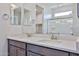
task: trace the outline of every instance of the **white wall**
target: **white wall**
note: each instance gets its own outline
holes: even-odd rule
[[[2,19],[2,14],[4,13],[8,13],[9,15],[9,5],[7,4],[0,4],[0,55],[7,55],[7,42],[6,38],[8,31],[8,20],[6,20]]]
[[[2,14],[5,13],[9,14],[10,17],[10,4],[4,4],[6,3],[2,4],[4,3],[0,3],[0,57],[2,55],[4,55],[2,56],[7,55],[7,50],[8,52],[7,47],[7,40],[6,40],[8,35],[10,35],[22,33],[22,26],[20,25],[11,25],[10,23],[10,19],[6,20],[2,19]]]
[[[78,36],[79,36],[79,18],[77,16],[77,4],[75,4],[73,5],[74,9],[73,7],[74,12],[73,10],[74,14],[73,15],[74,22],[73,20],[73,33]]]

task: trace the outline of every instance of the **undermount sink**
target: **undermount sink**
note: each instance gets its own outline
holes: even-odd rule
[[[52,39],[54,40],[38,40],[38,42],[50,43],[61,43],[62,41],[63,40],[58,40]]]

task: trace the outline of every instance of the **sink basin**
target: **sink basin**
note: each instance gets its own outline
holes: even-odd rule
[[[50,43],[61,43],[63,41],[61,40],[40,40],[37,42],[41,42]]]

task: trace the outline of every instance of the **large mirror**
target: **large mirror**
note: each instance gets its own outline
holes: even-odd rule
[[[10,23],[14,25],[21,25],[21,7],[20,7],[15,4],[11,4],[10,9],[10,15],[11,15],[10,19]]]
[[[35,4],[33,3],[34,4],[30,3],[26,4],[28,3],[24,3],[22,9],[22,27],[23,33],[35,33],[36,28],[35,27],[36,14],[35,16],[36,13],[35,12]]]
[[[23,21],[23,25],[32,25],[31,13],[31,11],[25,8],[24,9],[24,14]]]
[[[43,21],[43,28],[42,26],[43,30],[43,33],[47,33],[47,34],[51,33],[55,33],[66,34],[73,34],[73,16],[72,18],[73,12],[73,4],[69,4],[65,3],[67,4],[63,3],[54,3],[50,4],[38,4],[39,7],[40,5],[43,9],[44,8],[43,14],[44,12],[43,18],[44,16]]]
[[[24,25],[28,26],[32,26],[34,23],[35,17],[35,13],[34,15],[35,11],[34,13],[35,7],[35,5],[30,3],[28,4],[23,4],[23,10],[22,8],[23,12],[22,11],[23,15],[23,25],[26,26]]]
[[[31,4],[22,4],[22,7],[18,6],[14,4],[11,5],[11,24],[20,25],[22,22],[23,26],[22,28],[24,32],[28,32],[39,33],[44,33],[48,34],[53,33],[68,34],[73,34],[73,17],[72,17],[74,9],[73,11],[73,4],[67,3],[41,3],[33,4],[29,3]],[[26,25],[28,26],[25,26]]]

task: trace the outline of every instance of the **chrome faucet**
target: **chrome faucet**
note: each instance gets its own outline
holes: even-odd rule
[[[51,39],[54,40],[54,39],[57,40],[57,36],[56,36],[52,33]]]

